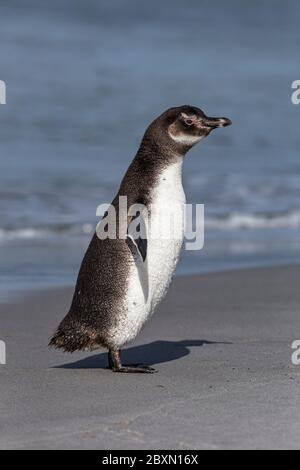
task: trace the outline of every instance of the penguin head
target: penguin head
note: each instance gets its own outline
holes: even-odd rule
[[[232,124],[230,120],[226,118],[214,118],[208,117],[200,108],[185,105],[180,107],[171,108],[164,112],[160,117],[155,120],[149,128],[161,142],[163,141],[165,144],[174,149],[179,153],[185,153],[196,144],[209,135],[216,128],[226,127]]]

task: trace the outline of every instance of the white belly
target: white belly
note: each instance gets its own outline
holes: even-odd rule
[[[184,209],[185,201],[185,195],[183,190],[181,173],[182,167],[181,161],[164,170],[153,193],[151,208],[147,225],[147,257],[145,262],[140,259],[133,261],[130,269],[128,290],[124,303],[124,309],[118,325],[112,335],[116,346],[122,346],[135,337],[149,316],[153,313],[155,308],[162,299],[166,293],[177,264],[183,242],[185,217]]]

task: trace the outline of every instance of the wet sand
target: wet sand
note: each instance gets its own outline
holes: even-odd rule
[[[0,338],[7,343],[7,365],[0,365],[0,412],[1,418],[0,449],[163,449],[300,448],[300,424],[299,401],[300,366],[291,365],[292,342],[300,337],[300,266],[284,266],[176,278],[165,301],[137,339],[124,353],[124,362],[143,362],[153,365],[159,372],[153,375],[139,375],[115,374],[106,369],[106,355],[104,351],[69,355],[47,349],[48,339],[59,321],[67,311],[73,288],[59,288],[33,292],[16,301],[1,305]]]

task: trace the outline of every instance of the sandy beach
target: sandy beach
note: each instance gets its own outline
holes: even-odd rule
[[[53,330],[68,308],[73,288],[49,289],[28,294],[16,302],[1,305],[1,339],[7,343],[7,365],[0,366],[1,384],[1,426],[0,449],[133,449],[162,449],[298,448],[300,439],[299,395],[300,368],[291,364],[292,342],[300,338],[299,319],[300,292],[299,287],[300,267],[291,266],[247,270],[176,278],[165,301],[134,344],[129,345],[124,354],[124,362],[145,362],[156,367],[159,373],[152,375],[131,375],[115,374],[106,369],[106,356],[105,352],[68,355],[47,349],[47,342]]]

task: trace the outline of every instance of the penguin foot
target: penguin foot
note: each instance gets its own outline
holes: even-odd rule
[[[155,369],[149,366],[141,364],[122,365],[120,355],[120,350],[114,349],[110,349],[108,353],[109,368],[114,372],[129,373],[145,373],[152,374],[158,371],[155,370]]]
[[[137,368],[141,368],[146,369],[153,372],[157,372],[157,370],[145,364],[138,363],[136,364],[126,364],[125,367]]]
[[[145,373],[152,374],[158,371],[150,367],[146,366],[125,366],[127,365],[116,368],[112,368],[113,373],[114,372],[129,373]]]

